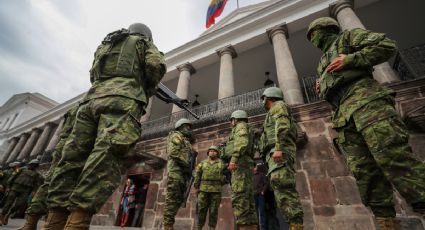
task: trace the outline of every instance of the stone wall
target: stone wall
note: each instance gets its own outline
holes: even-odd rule
[[[332,143],[335,133],[332,129],[330,120],[331,110],[326,102],[324,101],[292,107],[294,116],[302,129],[307,134],[308,142],[298,148],[296,166],[297,187],[305,213],[305,229],[375,229],[373,214],[361,202],[355,179],[348,170],[343,156],[335,149]],[[140,168],[140,172],[151,172],[151,178],[144,217],[143,229],[161,229],[165,196],[166,176],[166,169],[153,170],[146,166]],[[425,79],[393,84],[391,87],[397,90],[397,108],[402,116],[414,108],[420,105],[425,105]],[[196,140],[194,147],[199,153],[198,162],[206,158],[206,149],[213,144],[218,144],[223,141],[230,131],[229,123],[223,123],[195,130]],[[224,186],[223,191],[223,197],[219,212],[219,221],[217,229],[224,230],[234,229],[229,186]],[[192,192],[187,207],[179,210],[176,219],[175,229],[194,229],[195,223],[195,196]],[[398,215],[403,221],[403,229],[423,229],[417,226],[421,222],[413,217],[414,214],[399,195],[395,200]],[[140,142],[137,146],[137,151],[146,151],[166,159],[165,148],[165,137]],[[412,129],[410,142],[414,151],[421,159],[425,159],[425,132]],[[264,114],[250,118],[250,123],[255,127],[260,127],[264,118]],[[109,204],[115,203],[119,196],[113,195]],[[112,208],[117,211],[118,206]],[[107,211],[107,207],[103,212]]]

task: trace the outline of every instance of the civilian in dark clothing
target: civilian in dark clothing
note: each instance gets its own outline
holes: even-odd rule
[[[254,168],[253,185],[255,203],[260,230],[266,230],[267,228],[266,216],[265,209],[265,193],[268,189],[268,181],[266,176],[262,170],[261,169],[261,165],[257,164],[258,165]]]

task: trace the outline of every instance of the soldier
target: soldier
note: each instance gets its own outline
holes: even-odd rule
[[[209,147],[207,152],[208,158],[200,163],[196,168],[196,174],[194,182],[194,186],[196,190],[198,195],[198,199],[197,203],[198,207],[198,230],[202,230],[203,227],[206,221],[207,212],[209,211],[209,221],[208,225],[210,230],[214,230],[216,228],[218,215],[218,210],[221,200],[221,191],[222,185],[226,182],[223,173],[226,166],[224,162],[219,158],[220,152],[219,148],[213,145]]]
[[[16,175],[16,176],[12,183],[10,184],[8,193],[6,197],[6,201],[2,210],[1,214],[0,221],[2,225],[7,225],[8,223],[9,216],[16,212],[27,202],[30,195],[33,190],[41,184],[42,178],[40,174],[36,170],[39,164],[39,160],[35,159],[29,162],[27,167],[22,168]]]
[[[142,23],[131,24],[128,30],[124,29],[108,34],[96,50],[92,67],[90,71],[90,79],[92,86],[80,103],[71,133],[64,145],[61,158],[53,172],[49,186],[47,199],[48,207],[48,219],[43,229],[63,229],[55,227],[55,223],[60,223],[67,219],[65,229],[76,229],[81,230],[88,229],[93,215],[97,212],[118,186],[121,180],[121,167],[139,138],[141,133],[139,119],[145,112],[149,97],[155,93],[155,89],[166,71],[164,56],[154,45],[150,29]]]
[[[16,230],[37,230],[37,224],[40,218],[47,213],[47,205],[46,201],[47,197],[48,189],[53,170],[56,166],[61,157],[62,149],[66,140],[71,132],[73,125],[75,121],[75,117],[77,112],[78,106],[74,106],[74,107],[67,111],[64,116],[64,120],[62,128],[59,135],[60,139],[56,145],[52,153],[52,159],[49,171],[45,179],[43,184],[38,188],[29,205],[26,211],[26,220],[25,225]],[[61,228],[65,225],[65,221],[56,224]]]
[[[17,161],[9,163],[8,168],[4,174],[3,183],[5,193],[3,198],[0,203],[0,208],[1,208],[5,205],[8,188],[12,185],[14,180],[21,171],[22,171],[21,166],[21,162]],[[0,213],[0,215],[0,223],[1,225],[1,220],[2,218]]]
[[[229,161],[228,169],[232,174],[231,180],[232,200],[232,205],[234,213],[236,219],[236,223],[240,230],[256,230],[258,222],[255,207],[253,190],[252,185],[253,169],[255,165],[253,160],[254,156],[254,133],[248,124],[248,116],[246,112],[242,110],[236,110],[231,115],[231,122],[232,130],[225,144],[225,152],[223,158],[227,162]]]
[[[295,171],[294,164],[295,163],[296,149],[297,127],[288,107],[283,99],[283,94],[281,89],[276,87],[270,87],[264,91],[261,98],[265,108],[268,112],[263,125],[263,132],[260,139],[260,144],[261,152],[265,157],[268,167],[268,174],[271,188],[273,189],[277,205],[285,217],[290,226],[290,230],[303,230],[303,212],[298,193],[296,190]]]
[[[164,230],[172,230],[177,212],[183,201],[184,192],[185,192],[187,184],[186,183],[190,178],[192,174],[192,170],[190,167],[190,162],[193,152],[191,141],[193,143],[192,124],[190,120],[183,118],[175,122],[175,130],[170,132],[167,138],[167,145],[166,150],[168,158],[167,168],[168,174],[165,202],[163,224],[164,222]]]
[[[382,33],[377,33],[358,28],[341,32],[339,25],[333,18],[324,17],[314,20],[310,25],[306,36],[312,44],[324,52],[318,66],[319,84],[315,87],[320,91],[320,96],[331,104],[334,111],[332,119],[333,127],[338,132],[337,144],[341,152],[346,156],[348,165],[356,178],[361,197],[364,204],[372,209],[382,229],[399,229],[398,222],[394,220],[395,212],[393,205],[393,190],[391,184],[393,184],[414,210],[425,215],[425,165],[415,157],[408,143],[408,133],[405,126],[394,108],[394,92],[388,88],[380,85],[372,76],[373,66],[386,61],[395,53],[396,49],[395,41],[389,39]]]

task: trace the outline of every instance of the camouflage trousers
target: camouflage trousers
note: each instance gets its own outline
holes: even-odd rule
[[[338,132],[338,143],[339,147],[346,156],[348,166],[353,173],[356,179],[362,201],[365,205],[370,207],[376,216],[383,217],[395,217],[395,211],[393,205],[393,185],[414,209],[414,210],[425,214],[425,165],[419,159],[415,157],[408,143],[408,133],[405,126],[396,112],[391,102],[385,99],[379,99],[366,105],[354,113],[352,117],[346,126],[336,129]]]
[[[65,141],[64,139],[61,139],[56,146],[54,151],[52,154],[52,159],[49,171],[42,185],[38,188],[31,201],[26,211],[27,214],[38,215],[44,215],[46,214],[48,210],[47,203],[47,196],[51,178],[54,170],[59,160],[63,145],[64,145]]]
[[[121,178],[121,166],[139,138],[141,133],[141,128],[138,120],[142,113],[142,106],[136,100],[118,96],[110,96],[108,97],[93,99],[80,105],[76,116],[76,120],[70,135],[66,141],[62,152],[62,156],[57,165],[54,169],[48,191],[47,201],[49,209],[52,208],[82,209],[93,213],[97,212],[119,185]]]
[[[208,226],[216,228],[218,217],[218,212],[219,206],[221,202],[221,192],[203,192],[201,191],[198,195],[198,199],[197,203],[198,207],[198,229],[202,230],[202,228],[205,224],[208,211],[209,211],[209,219]]]
[[[12,214],[18,210],[28,202],[28,199],[31,193],[31,189],[27,189],[29,190],[24,190],[20,191],[10,190],[6,197],[3,199],[6,199],[2,210],[2,215]]]
[[[252,183],[253,173],[251,167],[245,167],[239,164],[238,167],[232,174],[231,184],[232,196],[232,206],[235,218],[235,221],[238,226],[251,225],[257,225],[258,221],[255,206],[254,195],[252,187]]]
[[[173,178],[168,177],[167,183],[167,187],[165,201],[164,213],[163,217],[164,217],[163,221],[164,225],[173,225],[175,221],[175,217],[183,201],[185,189],[186,189],[186,185],[185,181],[183,177]]]
[[[299,195],[296,189],[295,171],[293,167],[293,160],[288,160],[284,166],[279,167],[272,171],[269,175],[271,188],[273,189],[274,194],[277,206],[281,211],[285,217],[288,223],[303,223],[303,210],[300,201]],[[269,163],[274,160],[270,158]],[[293,157],[290,158],[293,159]]]

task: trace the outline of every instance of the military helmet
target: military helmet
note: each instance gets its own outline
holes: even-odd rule
[[[183,118],[179,119],[175,124],[175,129],[177,129],[183,125],[183,124],[187,124],[192,125],[192,123],[189,119]]]
[[[283,93],[281,89],[277,87],[270,87],[266,89],[265,89],[261,97],[261,99],[264,99],[264,97],[271,98],[276,98],[283,99]]]
[[[311,22],[308,28],[307,32],[307,36],[308,40],[310,40],[311,34],[314,30],[327,27],[331,28],[335,28],[338,32],[340,30],[340,26],[337,21],[333,18],[329,17],[320,17]]]
[[[132,34],[140,34],[146,36],[150,38],[152,38],[152,34],[150,29],[149,28],[149,27],[144,24],[140,23],[134,23],[130,25],[128,29],[131,35]]]
[[[21,164],[21,162],[19,161],[15,161],[10,163],[9,164],[8,166],[12,168],[13,167],[20,166]]]
[[[247,119],[248,117],[248,115],[246,111],[242,110],[238,110],[234,111],[231,115],[231,119]]]
[[[219,155],[221,151],[220,150],[218,146],[214,145],[213,145],[209,147],[207,151],[207,155],[209,151],[209,150],[213,150],[218,152]]]
[[[35,159],[31,160],[29,163],[28,161],[28,165],[38,165],[39,164],[39,160],[38,159]]]

